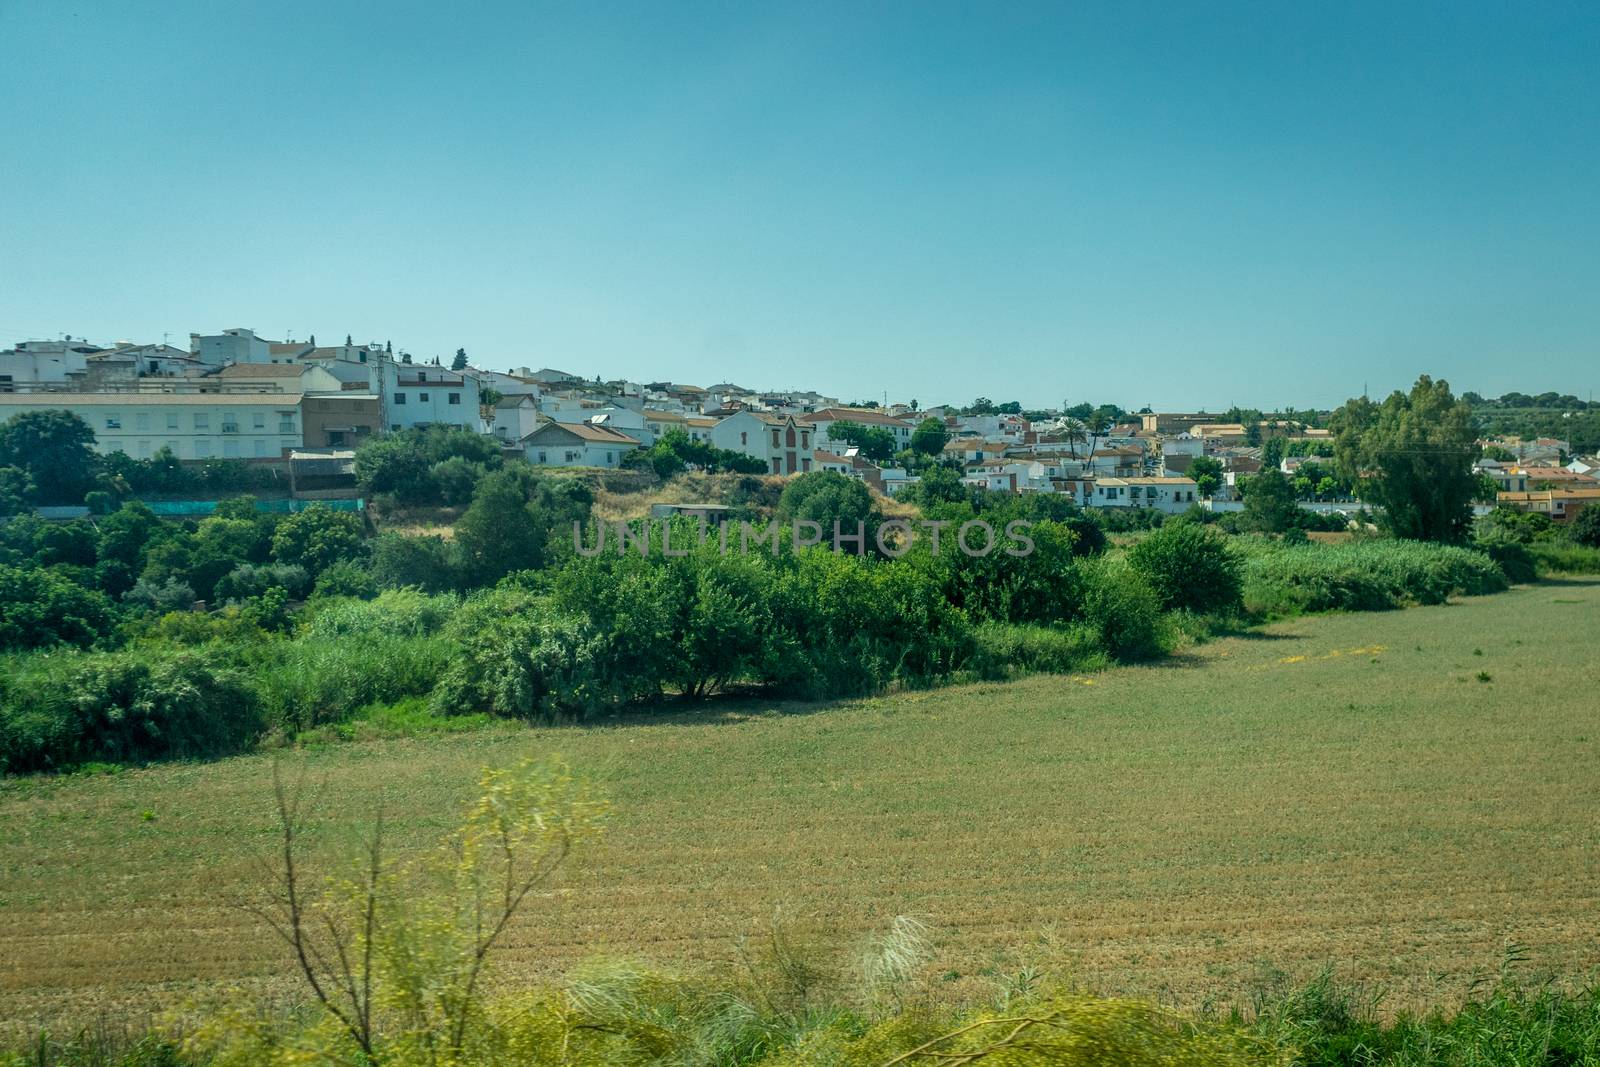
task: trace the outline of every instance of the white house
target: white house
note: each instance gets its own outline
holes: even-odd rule
[[[271,342],[258,336],[250,328],[232,328],[215,335],[190,334],[190,352],[201,362],[211,366],[223,366],[229,363],[240,362],[272,363]]]
[[[534,431],[544,421],[540,415],[535,397],[530,394],[508,395],[503,396],[495,405],[489,425],[488,432],[504,443],[515,444]]]
[[[136,458],[148,458],[165,446],[182,460],[218,458],[277,458],[303,445],[300,393],[259,392],[217,393],[104,392],[100,393],[31,393],[0,396],[0,421],[25,411],[66,410],[81,417],[95,432],[95,450],[103,454],[120,451]]]
[[[829,437],[828,431],[833,423],[843,421],[886,430],[894,439],[896,452],[909,448],[914,424],[904,419],[896,418],[876,409],[832,407],[818,410],[808,417],[811,426],[815,428],[818,447],[841,451],[850,443]]]
[[[339,393],[344,389],[341,381],[323,367],[298,364],[240,363],[227,366],[202,381],[201,388],[214,388],[226,392],[267,391],[302,393]]]
[[[475,375],[452,371],[435,364],[409,364],[384,361],[381,365],[383,381],[383,410],[388,430],[395,431],[416,426],[442,425],[455,426],[478,433],[480,425],[480,389]]]
[[[87,357],[102,350],[97,346],[71,339],[59,341],[27,341],[18,343],[15,347],[0,352],[0,392],[12,392],[31,383],[63,383],[79,379],[85,374]]]
[[[552,466],[618,467],[626,454],[639,446],[639,440],[607,427],[586,423],[571,423],[547,422],[519,441],[530,463]]]
[[[1198,501],[1198,488],[1194,479],[1175,477],[1109,477],[1098,479],[1086,489],[1085,505],[1096,507],[1154,508],[1169,514],[1182,513]]]
[[[813,470],[815,445],[812,424],[799,422],[794,415],[777,415],[744,410],[722,419],[711,429],[710,442],[715,447],[744,453],[762,460],[773,474],[792,474]]]

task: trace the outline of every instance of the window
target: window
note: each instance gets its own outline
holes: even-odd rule
[[[240,453],[239,441],[235,438],[224,441],[224,456],[230,458],[235,458],[239,457]]]
[[[425,371],[419,371],[417,381],[420,383],[425,383],[427,380],[427,375]]]
[[[120,414],[114,413],[106,414],[105,421],[106,429],[121,429],[122,424]]]
[[[615,452],[607,452],[607,463],[610,464],[615,462]]]
[[[781,473],[779,458],[772,458],[771,461],[772,474],[777,474]]]
[[[419,403],[426,403],[430,402],[430,395],[426,392],[421,392],[419,395]]]
[[[138,412],[135,417],[135,421],[136,429],[142,432],[148,431],[150,427],[150,417],[148,412]]]
[[[801,444],[803,448],[810,448],[809,439],[809,431],[802,431],[801,436]]]
[[[179,426],[179,416],[175,413],[167,413],[165,417],[166,429],[170,432],[174,432],[178,430]]]
[[[138,444],[138,453],[140,457],[149,457],[152,452],[152,445],[150,440],[140,440]]]
[[[267,455],[266,440],[258,438],[254,442],[254,452],[257,457],[264,457]]]
[[[236,415],[232,411],[224,414],[222,420],[221,431],[226,434],[236,434],[239,428]]]
[[[780,433],[778,428],[774,427],[771,431],[771,443],[774,448],[780,447]]]
[[[402,393],[395,393],[393,401],[396,406],[402,406],[406,404],[406,395]]]
[[[791,447],[795,446],[796,436],[794,428],[792,426],[787,428],[786,433],[786,446]]]
[[[260,430],[264,430],[266,423],[264,412],[258,412],[253,413],[252,422],[253,429]]]
[[[447,402],[450,405],[460,405],[460,393],[454,392],[448,393]]]
[[[278,430],[279,434],[293,434],[295,430],[293,413],[289,412],[280,412]]]
[[[196,458],[209,458],[211,454],[211,442],[205,438],[195,439],[194,446],[194,454]]]
[[[193,426],[196,431],[209,431],[209,413],[202,412],[198,412],[193,415]]]
[[[538,462],[541,464],[548,464],[548,456],[546,451],[540,451],[538,454]]]

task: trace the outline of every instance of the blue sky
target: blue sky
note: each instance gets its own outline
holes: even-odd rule
[[[0,341],[58,335],[151,340],[244,325],[271,337],[387,339],[426,358],[464,346],[481,366],[552,365],[584,374],[817,389],[852,399],[1106,401],[1163,407],[1334,404],[1367,386],[1377,395],[1428,371],[1464,389],[1587,392],[1600,384],[1600,14],[1593,4],[1333,4],[395,3],[0,0]]]

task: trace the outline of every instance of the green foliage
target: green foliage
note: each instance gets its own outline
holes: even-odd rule
[[[949,439],[949,435],[942,420],[930,416],[918,423],[910,438],[912,451],[928,456],[935,456],[940,454]]]
[[[316,580],[313,595],[318,598],[334,598],[339,597],[370,598],[377,595],[379,588],[369,567],[351,559],[331,564]]]
[[[1454,398],[1447,383],[1423,375],[1408,394],[1395,391],[1379,406],[1364,398],[1350,400],[1330,417],[1330,427],[1335,433],[1337,464],[1344,479],[1355,485],[1362,500],[1381,506],[1380,523],[1397,537],[1458,543],[1466,538],[1472,520],[1470,507],[1479,487],[1471,466],[1479,453],[1471,406]]]
[[[338,561],[357,558],[364,550],[362,518],[353,512],[331,510],[325,505],[319,503],[284,518],[277,526],[272,538],[272,556],[278,563],[299,565],[314,577]]]
[[[458,547],[438,536],[411,537],[394,531],[384,531],[373,540],[370,572],[378,588],[392,589],[414,587],[433,594],[455,588],[458,583]]]
[[[270,589],[280,589],[290,598],[301,599],[310,591],[310,578],[304,567],[290,564],[241,564],[216,583],[215,599],[223,602],[240,601],[260,596]]]
[[[1477,595],[1502,591],[1508,586],[1507,577],[1487,554],[1469,549],[1397,540],[1364,540],[1335,545],[1286,546],[1263,543],[1255,546],[1244,565],[1244,601],[1250,611],[1283,613],[1336,610],[1365,611],[1394,609],[1410,603],[1437,604],[1454,595]]]
[[[1111,656],[1120,661],[1139,661],[1156,657],[1164,652],[1164,636],[1160,615],[1160,601],[1146,580],[1123,560],[1102,557],[1083,561],[1079,566],[1081,577],[1081,616],[1084,623],[1098,635],[1103,646]]]
[[[1109,665],[1110,661],[1097,632],[1083,624],[1059,628],[1030,624],[1012,624],[1000,622],[985,622],[974,628],[975,650],[971,668],[982,678],[1003,679],[1018,672],[1069,673],[1100,670]]]
[[[362,706],[430,694],[442,674],[453,650],[435,637],[414,637],[385,632],[370,632],[355,640],[330,640],[308,637],[292,641],[275,641],[249,649],[249,675],[267,724],[288,735],[348,719]]]
[[[217,664],[203,651],[135,649],[80,657],[30,657],[8,671],[0,682],[0,768],[12,773],[65,768],[90,760],[133,762],[156,759],[214,756],[242,749],[260,735],[263,725],[259,701],[240,673]]]
[[[1223,465],[1216,457],[1202,455],[1192,458],[1187,473],[1196,482],[1198,495],[1203,498],[1210,498],[1219,490],[1223,483]]]
[[[1600,550],[1585,546],[1553,542],[1549,543],[1536,543],[1529,546],[1529,552],[1533,557],[1540,573],[1600,574]]]
[[[432,426],[373,436],[362,442],[356,453],[355,471],[358,484],[369,494],[382,496],[403,504],[467,503],[471,495],[471,487],[485,471],[499,469],[503,460],[498,443],[488,437],[456,427]]]
[[[666,479],[691,467],[708,472],[731,472],[751,474],[764,474],[767,468],[759,458],[741,452],[716,448],[706,441],[693,439],[681,429],[672,429],[663,434],[648,448],[635,449],[624,461],[630,466],[648,466],[659,478]]]
[[[1265,533],[1280,533],[1299,525],[1301,510],[1296,503],[1293,489],[1287,478],[1276,467],[1267,467],[1247,480],[1242,487],[1244,492],[1244,510],[1240,525],[1245,529]]]
[[[1148,581],[1165,610],[1185,610],[1203,614],[1235,611],[1240,607],[1242,586],[1239,561],[1228,545],[1226,538],[1202,525],[1184,521],[1173,521],[1140,540],[1129,552],[1130,565]]]
[[[1600,548],[1600,502],[1582,508],[1569,522],[1567,532],[1569,539],[1576,545],[1592,548]]]
[[[592,491],[581,481],[544,474],[524,464],[493,473],[480,483],[472,503],[455,528],[455,541],[461,552],[463,573],[472,585],[488,585],[515,571],[540,569],[553,559],[559,544],[569,543],[574,523],[587,523],[593,499]]]
[[[95,439],[94,431],[83,419],[65,410],[40,410],[18,413],[0,423],[0,468],[14,468],[25,473],[26,482],[33,485],[32,496],[44,504],[79,504],[92,486],[98,461],[92,449]],[[25,483],[13,477],[6,481],[13,496]]]
[[[372,600],[336,599],[320,601],[310,609],[303,623],[305,639],[330,642],[342,639],[362,639],[377,635],[416,637],[436,635],[443,631],[459,606],[459,600],[452,595],[431,596],[413,589],[385,591]]]
[[[114,621],[111,603],[103,594],[88,589],[48,569],[29,569],[0,565],[0,650],[31,649],[63,644],[87,647],[104,637],[111,631]]]
[[[816,471],[793,477],[784,488],[778,507],[778,513],[783,519],[816,522],[821,529],[824,542],[830,544],[836,529],[844,535],[853,535],[863,528],[866,532],[866,546],[869,551],[879,516],[870,491],[861,481],[833,471]]]
[[[880,465],[892,462],[897,445],[895,437],[891,432],[879,426],[869,426],[842,419],[833,422],[828,426],[827,435],[830,441],[841,442],[859,448],[862,456]]]

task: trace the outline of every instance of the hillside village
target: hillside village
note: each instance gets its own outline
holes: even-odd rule
[[[854,404],[811,390],[594,379],[554,368],[480,369],[462,351],[447,365],[437,358],[422,363],[387,342],[271,341],[244,327],[191,336],[188,347],[123,342],[104,347],[75,339],[25,341],[0,353],[0,421],[30,410],[67,410],[94,429],[96,451],[147,460],[167,452],[183,465],[225,459],[298,473],[320,498],[354,493],[354,451],[365,439],[413,428],[443,425],[493,437],[505,457],[544,467],[620,468],[670,434],[753,459],[750,469],[781,476],[817,471],[837,471],[893,498],[935,463],[959,470],[963,484],[995,492],[1062,494],[1085,508],[1230,511],[1242,508],[1242,481],[1272,464],[1291,481],[1303,509],[1355,517],[1363,507],[1333,471],[1333,434],[1310,418],[1237,422],[1209,412],[1125,412],[1118,408],[1031,411],[981,400],[971,405]],[[1479,502],[1480,513],[1497,506],[1535,513],[1562,524],[1600,496],[1600,457],[1576,455],[1564,439],[1485,438],[1475,470],[1499,495]]]

